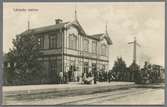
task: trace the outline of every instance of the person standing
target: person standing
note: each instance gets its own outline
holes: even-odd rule
[[[87,77],[86,78],[86,73],[84,71],[82,80],[85,84],[85,81]]]
[[[63,74],[62,70],[59,74],[60,80],[60,84],[63,84]]]
[[[77,70],[75,70],[74,73],[74,81],[77,82],[77,78],[78,74],[77,76]]]

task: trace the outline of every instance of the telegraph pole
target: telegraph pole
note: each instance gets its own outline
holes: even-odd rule
[[[136,54],[137,48],[136,50],[137,46],[140,47],[141,47],[140,44],[137,43],[136,37],[134,37],[134,41],[132,42],[127,43],[129,44],[133,44],[133,63],[137,64],[136,63]]]
[[[30,29],[30,15],[28,14],[27,18],[28,16],[27,27],[28,32]]]
[[[27,23],[28,27],[29,28],[27,28],[29,32],[30,28],[30,23],[29,19]]]

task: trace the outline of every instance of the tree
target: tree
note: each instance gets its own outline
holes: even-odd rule
[[[13,39],[13,47],[7,54],[8,63],[12,65],[13,64],[11,73],[15,74],[15,80],[17,80],[20,82],[15,84],[36,84],[41,82],[43,76],[43,71],[44,69],[40,60],[39,61],[39,57],[43,54],[40,51],[39,45],[38,42],[38,38],[34,35],[17,35],[15,39]]]
[[[120,57],[121,58],[117,58],[117,60],[116,60],[112,69],[112,71],[115,75],[117,80],[123,80],[125,78],[124,75],[126,72],[126,68],[127,70],[126,65],[126,64],[124,60]]]

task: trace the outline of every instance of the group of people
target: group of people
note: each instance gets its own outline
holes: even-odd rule
[[[96,84],[96,81],[106,81],[107,76],[105,72],[102,73],[98,71],[92,71],[94,70],[87,72],[79,72],[78,70],[72,69],[74,70],[69,70],[66,72],[59,72],[58,77],[58,82],[59,84],[71,82],[83,82],[89,79],[94,81]]]
[[[59,83],[63,83],[74,82],[84,82],[84,81],[88,82],[93,80],[96,85],[96,81],[103,82],[120,81],[132,81],[138,83],[153,83],[162,81],[163,77],[162,76],[163,71],[158,67],[156,65],[156,67],[149,64],[145,63],[144,67],[135,71],[131,71],[130,69],[126,69],[123,71],[119,72],[119,70],[117,71],[113,71],[111,70],[107,72],[108,71],[102,70],[97,71],[99,70],[92,69],[92,71],[83,72],[81,73],[75,69],[68,70],[67,72],[60,72],[59,75]]]
[[[74,71],[70,70],[66,72],[59,72],[59,82],[60,84],[64,83],[73,82],[83,82],[88,80],[92,81],[93,80],[96,85],[96,81],[103,82],[110,82],[114,80],[114,81],[125,80],[123,77],[126,77],[127,78],[125,73],[123,74],[116,73],[111,71],[111,70],[107,72],[108,71],[101,70],[97,71],[93,71],[93,70],[88,72],[84,72],[80,73],[79,71],[75,70]]]
[[[81,79],[80,73],[76,70],[69,70],[65,72],[60,71],[58,75],[58,81],[59,79],[58,83],[61,84],[71,82],[79,82]]]

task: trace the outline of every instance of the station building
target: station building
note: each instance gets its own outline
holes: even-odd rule
[[[64,22],[60,19],[56,19],[54,24],[52,25],[51,25],[27,30],[20,34],[23,35],[31,35],[29,34],[36,35],[37,38],[38,36],[38,42],[40,47],[40,51],[44,54],[38,59],[44,64],[47,78],[48,79],[44,81],[56,82],[56,79],[60,72],[65,72],[74,71],[76,72],[78,76],[80,76],[84,73],[88,73],[92,71],[93,68],[96,68],[96,72],[97,71],[103,70],[108,71],[109,61],[109,48],[111,44],[112,46],[112,42],[107,31],[107,30],[99,34],[90,35],[86,34],[83,28],[80,24],[76,16],[73,21],[69,22]],[[71,80],[69,81],[73,81],[75,80]]]

